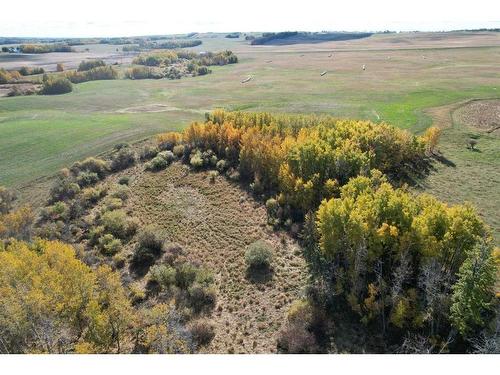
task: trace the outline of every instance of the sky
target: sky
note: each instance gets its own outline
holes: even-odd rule
[[[303,31],[381,31],[385,30],[402,31],[435,31],[480,28],[500,28],[500,0],[476,0],[472,1],[454,0],[363,0],[315,0],[299,1],[247,0],[243,1],[233,0],[136,0],[132,1],[102,0],[23,0],[19,2],[8,0],[0,4],[0,36],[49,37],[100,37],[154,35],[195,32],[274,31],[298,30]]]

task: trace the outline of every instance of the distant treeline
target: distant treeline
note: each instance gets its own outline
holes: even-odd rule
[[[463,29],[450,31],[453,32],[458,32],[462,31],[469,32],[500,32],[500,28],[481,28],[477,29]]]
[[[184,60],[188,60],[199,65],[209,66],[214,65],[224,65],[238,62],[238,58],[232,51],[228,51],[200,53],[184,51],[168,51],[170,52],[165,52],[141,54],[133,60],[134,64],[158,67],[164,65],[169,65]]]
[[[25,53],[33,54],[37,54],[55,52],[74,52],[73,48],[67,44],[58,43],[56,44],[24,44],[20,46],[20,52]]]
[[[175,40],[160,42],[162,43],[156,42],[146,42],[139,45],[145,49],[174,49],[194,47],[202,44],[202,40],[196,39],[194,40]]]
[[[281,32],[275,33],[273,32],[263,33],[262,36],[251,40],[251,45],[278,44],[312,43],[317,43],[327,41],[337,41],[363,38],[371,36],[373,33],[347,32],[323,32],[319,33],[307,32],[288,31],[286,32]]]
[[[140,67],[134,67],[125,72],[125,77],[131,79],[159,79],[163,78],[178,79],[185,75],[196,76],[212,73],[208,66],[232,64],[239,62],[237,56],[230,51],[199,53],[188,51],[178,50],[180,51],[170,51],[143,53],[138,56],[133,60],[133,64],[144,65]]]

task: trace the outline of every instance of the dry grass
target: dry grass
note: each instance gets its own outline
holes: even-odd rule
[[[300,293],[306,283],[306,269],[297,244],[284,233],[274,233],[267,225],[265,208],[237,186],[229,182],[223,177],[217,177],[214,183],[210,183],[207,172],[194,173],[181,163],[175,163],[160,173],[141,172],[139,166],[126,172],[133,174],[134,178],[130,185],[131,193],[127,208],[145,224],[155,224],[170,241],[178,243],[185,249],[191,261],[199,262],[212,271],[216,277],[217,303],[212,319],[215,326],[215,338],[205,351],[215,353],[270,353],[276,351],[276,337],[283,323],[290,304]],[[249,244],[260,239],[269,242],[275,250],[270,272],[254,275],[247,274],[247,268],[244,261],[244,253]]]
[[[464,125],[498,135],[500,132],[500,100],[496,99],[491,100],[474,100],[459,108],[453,113],[454,119]]]

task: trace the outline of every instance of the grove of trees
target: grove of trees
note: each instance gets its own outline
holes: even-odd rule
[[[207,115],[205,123],[193,123],[179,135],[168,133],[158,137],[159,144],[175,150],[181,146],[184,157],[195,168],[216,167],[232,179],[236,175],[259,197],[266,200],[270,223],[291,229],[302,226],[300,234],[313,281],[314,303],[320,303],[321,311],[328,311],[334,306],[347,306],[363,327],[385,337],[388,345],[409,345],[408,335],[428,344],[429,350],[466,351],[478,335],[488,335],[499,305],[494,293],[499,263],[498,251],[494,249],[489,230],[470,204],[450,206],[429,195],[411,193],[405,185],[395,188],[392,184],[400,185],[406,169],[417,170],[426,165],[427,154],[433,152],[438,142],[440,131],[432,127],[421,137],[383,123],[375,124],[368,121],[340,120],[329,117],[215,111]],[[310,332],[294,333],[288,330],[282,346],[305,350],[296,340],[311,340]]]

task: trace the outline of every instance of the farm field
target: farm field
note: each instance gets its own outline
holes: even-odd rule
[[[229,39],[220,34],[200,34],[203,44],[192,49],[197,51],[230,49],[239,56],[239,64],[213,68],[210,75],[179,80],[97,81],[77,84],[71,94],[49,97],[40,96],[28,97],[0,98],[0,184],[20,189],[22,193],[35,190],[33,181],[53,174],[59,169],[85,157],[103,152],[120,142],[132,142],[162,131],[179,129],[194,120],[202,120],[205,112],[218,107],[234,110],[314,113],[387,122],[419,134],[434,122],[432,108],[440,108],[474,98],[500,98],[500,74],[497,63],[500,59],[500,34],[485,32],[453,32],[449,33],[419,33],[377,34],[361,40],[273,46],[251,46],[241,39]],[[482,216],[492,225],[498,240],[498,156],[499,142],[497,134],[489,134],[454,121],[444,131],[439,148],[450,163],[435,162],[435,170],[428,179],[420,182],[419,188],[433,193],[450,202],[469,200],[473,202]],[[92,56],[114,59],[118,46],[89,45],[76,47],[83,52],[61,54],[76,66],[81,59]],[[61,56],[28,56],[22,63],[51,67]],[[477,152],[467,151],[465,144],[470,135],[479,137]],[[21,63],[6,60],[5,54],[0,54],[0,65]]]

